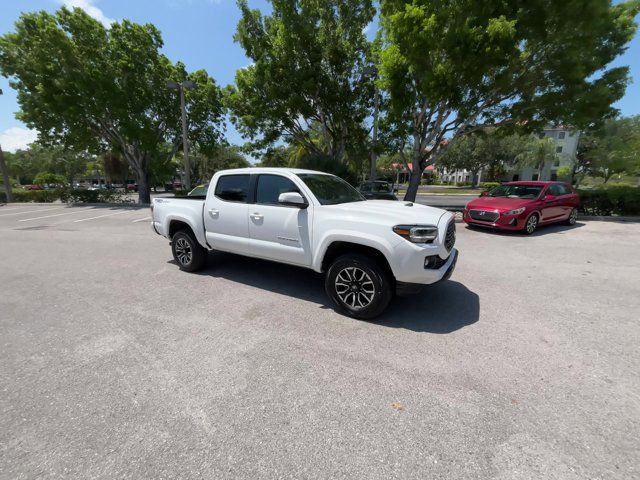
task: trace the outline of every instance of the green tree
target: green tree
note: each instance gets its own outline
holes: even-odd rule
[[[72,184],[77,175],[84,173],[89,157],[86,152],[77,152],[58,146],[43,146],[33,142],[26,150],[20,150],[13,154],[7,154],[6,162],[11,175],[18,179],[22,184],[29,184],[34,183],[34,177],[41,172],[49,172],[61,175],[65,177],[67,183]]]
[[[635,174],[640,170],[640,116],[608,119],[601,128],[587,131],[580,141],[578,151],[578,158],[581,162],[580,167],[589,174],[596,177],[601,177],[606,184],[613,175],[624,173]]]
[[[242,133],[251,138],[255,149],[268,148],[282,138],[288,143],[302,146],[316,158],[324,157],[336,162],[344,161],[348,154],[366,148],[368,130],[364,123],[371,109],[373,94],[373,77],[367,69],[370,65],[370,46],[362,30],[372,21],[375,11],[370,0],[328,0],[321,2],[314,0],[272,0],[272,14],[264,16],[257,10],[250,10],[245,0],[238,0],[242,15],[235,37],[253,63],[236,72],[235,86],[228,88],[227,104],[230,108],[232,121]]]
[[[80,9],[69,10],[63,7],[53,15],[43,11],[23,14],[15,25],[15,31],[0,37],[0,71],[11,78],[11,84],[18,92],[18,100],[21,110],[17,116],[29,126],[38,130],[40,142],[63,145],[74,150],[88,150],[96,154],[115,149],[125,158],[136,176],[139,187],[140,202],[149,203],[149,168],[153,158],[164,153],[172,157],[181,145],[180,112],[178,95],[167,90],[167,81],[193,80],[197,88],[186,93],[190,144],[202,148],[209,147],[220,139],[222,115],[221,93],[214,81],[203,70],[188,74],[181,63],[173,64],[160,51],[163,45],[160,33],[152,24],[139,25],[126,20],[114,23],[107,29]],[[168,143],[172,146],[169,153],[163,152],[161,147]]]
[[[237,146],[220,145],[214,150],[206,153],[198,152],[194,155],[192,166],[193,172],[193,178],[197,178],[199,182],[204,183],[208,182],[215,173],[221,170],[239,168],[245,168],[250,166],[250,164],[243,154],[241,148]]]
[[[546,164],[550,162],[554,162],[558,157],[556,150],[556,145],[553,139],[549,138],[542,138],[530,137],[523,150],[516,156],[517,164],[521,167],[532,167],[537,171],[539,179],[541,179],[543,170]]]
[[[495,180],[498,171],[504,171],[505,167],[513,165],[517,157],[523,154],[528,145],[528,138],[517,135],[504,136],[494,131],[480,131],[475,133],[458,137],[444,151],[437,165],[453,170],[460,169],[467,169],[472,175],[473,187],[477,187],[479,171],[487,169],[489,180]]]
[[[446,139],[459,137],[489,126],[524,133],[540,130],[548,121],[559,121],[580,127],[615,114],[611,104],[623,96],[628,79],[628,67],[606,68],[608,64],[623,52],[636,31],[635,16],[640,9],[640,0],[631,0],[612,5],[610,0],[597,0],[578,2],[557,2],[550,0],[413,0],[381,0],[381,21],[380,84],[387,91],[389,106],[385,123],[397,141],[395,148],[402,153],[406,143],[411,147],[413,170],[405,199],[414,200],[423,170],[437,160],[447,147]]]
[[[286,167],[289,165],[291,153],[290,148],[282,145],[268,148],[263,155],[261,160],[258,166],[263,167]]]
[[[64,185],[67,179],[64,175],[48,172],[39,172],[35,177],[33,183],[39,185]]]

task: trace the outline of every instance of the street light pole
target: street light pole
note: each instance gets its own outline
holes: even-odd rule
[[[379,95],[376,87],[374,85],[374,115],[373,119],[372,140],[371,163],[371,171],[370,176],[371,181],[375,181],[377,174],[377,152],[376,152],[378,133],[378,126],[379,104]]]
[[[4,158],[3,151],[0,145],[0,169],[2,172],[5,190],[6,200],[7,204],[13,202],[12,189],[10,182],[9,172],[6,164]],[[0,95],[4,94],[0,88]]]
[[[168,82],[167,86],[171,89],[179,90],[180,100],[183,145],[183,152],[184,168],[185,172],[184,177],[184,183],[183,188],[187,190],[191,189],[191,182],[189,152],[188,131],[186,111],[185,98],[184,90],[186,89],[190,90],[195,88],[195,83],[188,80],[186,80],[181,83],[175,82]]]
[[[376,151],[378,134],[379,99],[379,93],[376,85],[375,84],[378,74],[377,68],[373,65],[369,65],[363,69],[363,82],[365,76],[371,76],[374,82],[374,109],[373,116],[372,137],[372,141],[370,173],[370,181],[375,181],[377,174],[377,155]]]
[[[184,161],[185,175],[184,180],[185,184],[183,188],[189,191],[191,187],[190,170],[189,152],[188,143],[188,138],[187,123],[185,101],[184,89],[182,85],[179,89],[180,96],[181,114],[182,127],[183,143],[183,155]]]

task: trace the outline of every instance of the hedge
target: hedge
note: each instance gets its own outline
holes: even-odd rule
[[[58,200],[67,203],[129,203],[132,201],[126,198],[124,193],[111,190],[62,189],[40,190],[33,190],[13,189],[13,202],[20,202],[50,203]],[[0,190],[0,202],[6,202],[6,193]]]
[[[629,216],[640,215],[640,188],[632,187],[612,187],[607,189],[579,190],[581,202],[581,206],[580,210],[587,215],[606,216],[613,215]]]
[[[484,190],[489,190],[494,188],[500,185],[500,183],[498,182],[480,182],[479,187],[483,189]]]

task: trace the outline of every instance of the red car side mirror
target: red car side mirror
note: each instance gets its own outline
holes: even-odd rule
[[[483,191],[482,193],[481,191],[480,197],[483,197],[488,196],[489,191],[488,193],[488,191]]]
[[[556,198],[555,195],[549,194],[547,194],[544,198],[545,201],[552,201]]]

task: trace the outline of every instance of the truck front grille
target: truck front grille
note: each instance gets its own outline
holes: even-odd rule
[[[453,218],[448,224],[444,242],[445,247],[449,252],[454,247],[456,238],[456,232],[455,221]]]

